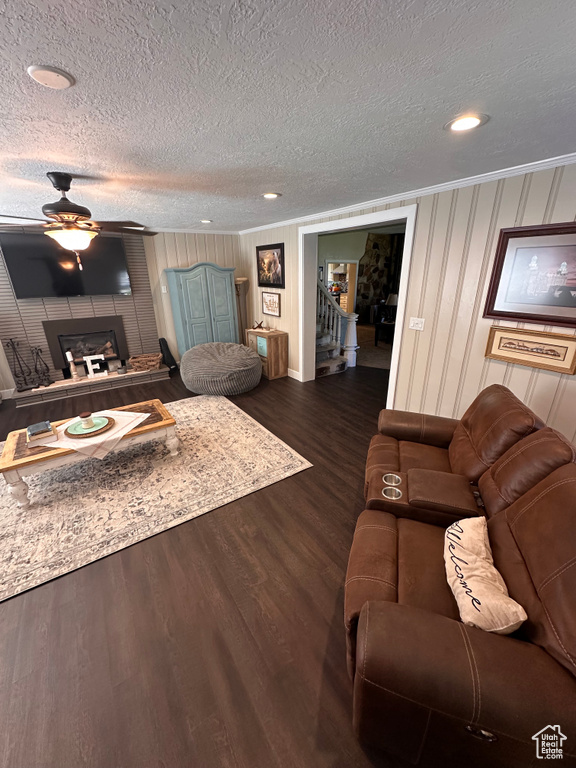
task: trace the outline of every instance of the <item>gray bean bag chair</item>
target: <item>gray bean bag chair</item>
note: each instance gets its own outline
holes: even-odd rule
[[[252,389],[259,383],[262,371],[262,365],[259,355],[253,350],[245,346],[235,343],[214,342],[197,345],[186,351],[182,357],[180,367],[181,377],[185,385],[190,391],[200,394],[225,395],[235,395]]]

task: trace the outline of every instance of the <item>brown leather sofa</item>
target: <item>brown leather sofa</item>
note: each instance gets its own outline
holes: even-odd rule
[[[483,473],[507,450],[525,436],[545,426],[539,418],[504,386],[492,385],[481,392],[460,420],[402,411],[384,410],[380,413],[378,425],[379,433],[372,438],[368,453],[365,478],[366,508],[387,510],[396,515],[444,525],[467,516],[478,514],[479,493],[476,484]],[[402,496],[400,502],[390,502],[382,496],[383,485],[382,477],[386,472],[400,475]]]
[[[379,419],[380,434],[372,442],[368,460],[367,491],[375,493],[375,477],[392,471],[402,477],[401,489],[412,482],[414,470],[426,471],[429,485],[424,507],[413,503],[424,487],[398,500],[386,500],[362,512],[357,523],[346,580],[345,607],[349,670],[354,682],[353,723],[359,739],[415,765],[442,766],[450,765],[520,767],[540,765],[533,736],[548,725],[558,725],[564,736],[562,765],[576,765],[576,449],[562,435],[547,427],[503,386],[485,389],[460,421],[384,410]],[[467,514],[486,514],[495,565],[505,580],[511,597],[524,607],[529,619],[511,636],[496,635],[463,624],[446,578],[443,553],[445,525],[461,517],[465,486],[478,492]],[[449,505],[452,490],[456,499],[453,509]],[[485,508],[475,505],[480,496]]]

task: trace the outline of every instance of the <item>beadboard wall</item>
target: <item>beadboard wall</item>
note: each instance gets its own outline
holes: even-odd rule
[[[19,351],[30,366],[32,360],[29,347],[39,346],[55,380],[62,379],[62,373],[53,369],[43,328],[42,321],[47,320],[114,315],[122,315],[130,355],[159,351],[158,337],[143,240],[143,236],[136,235],[123,235],[132,289],[132,296],[106,296],[28,299],[16,300],[3,257],[0,251],[0,338],[3,345],[11,337],[20,342]],[[0,355],[0,390],[12,389],[14,385],[5,356]]]
[[[252,328],[253,322],[264,320],[264,326],[288,332],[288,368],[292,371],[299,371],[299,311],[300,313],[298,274],[298,225],[288,225],[258,232],[240,235],[240,267],[254,288],[247,297],[248,326]],[[275,243],[285,243],[285,288],[258,288],[256,265],[256,247]],[[280,306],[281,316],[277,317],[262,314],[262,304],[261,293],[266,290],[272,290],[281,294]]]
[[[236,267],[234,278],[248,276],[239,265],[239,238],[237,234],[224,235],[197,233],[159,233],[154,237],[145,237],[145,247],[156,320],[159,336],[166,338],[173,355],[178,360],[179,358],[171,304],[164,270],[168,268],[185,268],[204,261],[213,263],[223,267]],[[164,285],[166,292],[161,292]]]
[[[418,207],[406,315],[426,318],[424,332],[409,330],[407,322],[402,336],[395,408],[459,417],[481,389],[492,383],[503,383],[551,425],[576,441],[576,377],[487,359],[484,354],[491,321],[482,316],[499,230],[506,227],[576,220],[576,165],[569,165],[441,192],[316,220],[330,221],[416,203]],[[297,372],[299,364],[298,223],[240,235],[240,261],[244,275],[256,285],[255,248],[260,244],[285,242],[286,289],[282,292],[282,318],[266,318],[268,325],[289,332],[289,366]],[[249,321],[262,319],[258,289],[248,295]],[[563,333],[575,333],[569,329],[545,327]],[[513,327],[526,327],[521,323],[501,323]],[[544,326],[530,324],[529,328],[543,330]]]

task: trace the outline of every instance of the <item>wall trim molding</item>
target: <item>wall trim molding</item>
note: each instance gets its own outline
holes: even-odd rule
[[[292,378],[299,381],[303,381],[302,377],[299,371],[293,370],[295,369],[288,368],[288,377]]]
[[[521,175],[550,169],[565,165],[570,165],[576,163],[576,152],[565,155],[546,159],[460,179],[404,192],[335,209],[239,231],[238,233],[230,232],[226,234],[235,234],[244,235],[270,229],[316,221],[320,219],[356,212],[371,207],[377,207],[409,199],[443,192]]]
[[[0,390],[0,400],[12,399],[15,391],[14,387],[10,389],[8,389]]]

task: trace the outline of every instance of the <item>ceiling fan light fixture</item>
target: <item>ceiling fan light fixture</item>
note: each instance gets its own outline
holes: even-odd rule
[[[59,222],[64,222],[75,223],[78,221],[86,221],[90,219],[91,213],[89,209],[84,206],[77,205],[68,199],[64,192],[62,196],[58,201],[52,203],[48,203],[42,206],[42,211],[45,216],[53,219]]]
[[[55,240],[61,247],[74,252],[84,250],[88,248],[93,238],[99,234],[97,230],[84,229],[73,226],[68,226],[64,225],[61,227],[47,230],[43,233]]]

